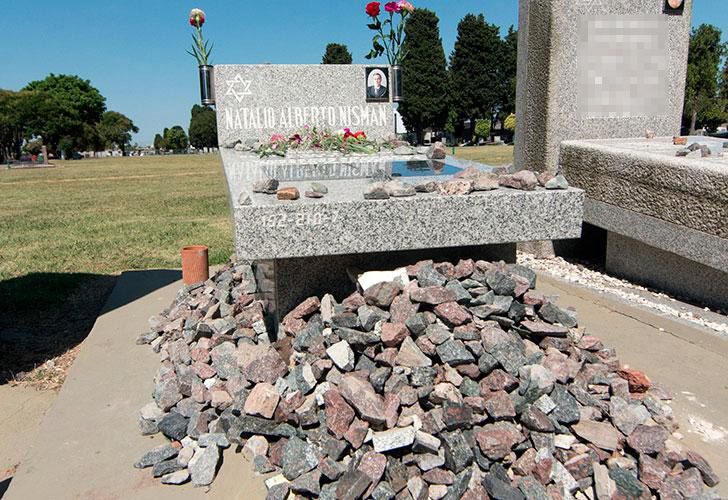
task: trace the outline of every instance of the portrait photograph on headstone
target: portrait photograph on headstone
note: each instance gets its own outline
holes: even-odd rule
[[[388,102],[390,94],[389,87],[389,81],[385,69],[377,67],[368,67],[365,69],[366,79],[366,98],[367,102]]]

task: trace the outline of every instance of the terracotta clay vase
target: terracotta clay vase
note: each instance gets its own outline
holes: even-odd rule
[[[184,283],[189,285],[206,281],[209,277],[208,251],[208,247],[199,245],[183,247],[181,251],[183,278]]]

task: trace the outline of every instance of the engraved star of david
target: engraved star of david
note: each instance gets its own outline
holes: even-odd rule
[[[252,95],[250,88],[251,84],[251,80],[243,80],[242,76],[238,73],[233,80],[227,80],[226,83],[228,86],[225,96],[233,95],[239,103],[242,102],[245,95]]]

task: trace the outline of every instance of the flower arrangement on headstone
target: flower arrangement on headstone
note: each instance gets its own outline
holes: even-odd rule
[[[406,37],[404,28],[408,15],[414,11],[413,3],[403,0],[396,2],[387,2],[383,8],[389,16],[382,21],[380,17],[381,13],[381,2],[371,2],[366,5],[365,12],[371,19],[368,28],[376,33],[372,40],[372,49],[365,57],[371,60],[386,55],[392,74],[392,99],[395,109],[404,99],[402,94],[401,75],[401,63],[406,54],[403,50],[403,44]]]
[[[261,158],[275,156],[285,157],[291,151],[304,151],[337,152],[345,154],[357,153],[368,154],[378,153],[382,149],[390,149],[394,146],[389,142],[380,142],[368,139],[364,131],[351,131],[348,127],[339,132],[333,132],[327,129],[307,125],[290,136],[279,134],[273,135],[267,143],[258,144],[254,150]]]
[[[215,100],[213,94],[213,67],[209,63],[211,54],[214,44],[204,40],[202,28],[206,20],[206,16],[203,10],[195,8],[190,11],[189,18],[189,22],[195,31],[192,33],[193,43],[191,49],[186,52],[193,56],[198,63],[200,83],[201,103],[206,106],[215,105]]]

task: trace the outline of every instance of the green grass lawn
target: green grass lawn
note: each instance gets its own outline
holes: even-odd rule
[[[220,161],[217,155],[172,156],[120,158],[58,162],[55,169],[0,171],[0,281],[35,272],[109,274],[125,270],[179,266],[179,248],[189,244],[207,244],[211,250],[211,261],[216,264],[227,259],[232,249],[227,197]]]
[[[495,145],[491,146],[482,146],[460,147],[455,148],[455,156],[465,159],[479,162],[490,165],[497,166],[506,165],[513,162],[513,153],[514,147],[509,145]]]

